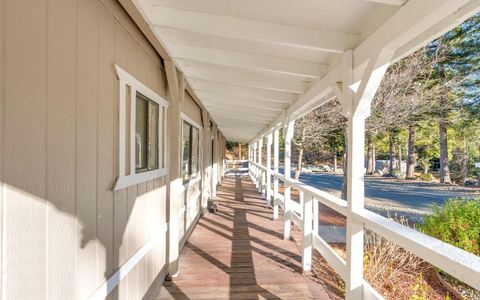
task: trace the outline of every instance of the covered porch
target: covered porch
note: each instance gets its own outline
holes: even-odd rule
[[[216,213],[208,213],[200,219],[180,254],[179,261],[179,274],[170,281],[158,282],[153,285],[147,299],[258,299],[330,299],[329,294],[323,285],[311,274],[303,272],[301,252],[296,242],[291,239],[283,239],[283,223],[280,219],[272,222],[272,210],[266,206],[254,183],[249,178],[238,176],[227,176],[217,192],[216,202],[218,206]]]
[[[312,269],[312,253],[315,248],[344,281],[346,299],[382,299],[381,295],[364,280],[364,232],[370,230],[402,247],[475,288],[480,288],[480,258],[364,209],[365,120],[369,117],[372,100],[389,66],[440,36],[480,10],[480,2],[464,0],[350,0],[345,1],[304,1],[292,8],[291,3],[270,1],[225,2],[209,1],[209,5],[197,2],[137,1],[129,10],[138,10],[137,22],[151,32],[152,43],[172,59],[168,63],[172,74],[180,71],[182,84],[186,82],[192,91],[205,106],[228,140],[249,143],[249,174],[264,202],[260,207],[271,206],[271,212],[256,208],[262,201],[252,194],[244,195],[239,182],[230,182],[230,199],[221,199],[220,204],[225,210],[214,216],[201,219],[180,256],[178,268],[170,268],[170,275],[179,275],[158,288],[154,296],[161,299],[206,297],[235,298],[246,292],[254,298],[328,298],[323,287],[299,277],[298,267],[307,272]],[[335,99],[340,103],[347,121],[348,152],[347,195],[345,201],[291,178],[291,152],[295,121],[311,111]],[[339,256],[318,234],[318,206],[320,202],[346,217],[346,259]],[[301,229],[300,248],[301,261],[295,254],[294,245],[290,242],[292,223]],[[285,281],[298,282],[299,296],[282,295]],[[237,273],[234,264],[239,259],[246,261],[250,271]],[[291,200],[291,189],[300,191],[300,203]],[[274,270],[265,272],[265,257],[277,257],[268,259]],[[281,158],[279,151],[281,135],[285,150]],[[236,289],[246,283],[246,290]],[[284,193],[278,190],[283,183]],[[242,185],[251,185],[242,180]]]

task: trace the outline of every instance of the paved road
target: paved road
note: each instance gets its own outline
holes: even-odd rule
[[[392,212],[401,211],[422,214],[430,212],[434,205],[440,205],[447,199],[453,197],[472,197],[480,192],[478,189],[458,187],[459,186],[448,186],[432,183],[415,182],[403,181],[390,178],[372,177],[365,177],[365,194],[367,198],[366,205],[375,210],[383,210]],[[328,191],[338,196],[340,194],[342,185],[342,175],[326,173],[321,173],[317,174],[301,174],[300,181],[320,189]]]

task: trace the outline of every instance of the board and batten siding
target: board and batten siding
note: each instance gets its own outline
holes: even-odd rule
[[[141,299],[154,279],[166,270],[166,178],[160,178],[113,192],[112,187],[118,172],[118,81],[113,70],[116,63],[161,96],[166,98],[166,80],[158,55],[119,4],[113,0],[38,0],[32,1],[0,0],[0,177],[1,281],[1,299],[86,299],[94,292],[137,251],[150,241],[156,239],[149,251],[110,294],[109,299]]]

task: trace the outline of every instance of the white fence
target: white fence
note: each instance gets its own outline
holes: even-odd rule
[[[318,234],[318,202],[327,206],[350,219],[354,225],[361,226],[374,232],[395,243],[435,266],[475,288],[480,290],[480,258],[470,253],[379,215],[365,209],[349,214],[347,210],[347,201],[293,179],[287,178],[282,174],[273,171],[255,162],[249,161],[249,173],[259,190],[266,199],[268,205],[273,205],[273,219],[277,219],[279,206],[284,212],[285,223],[290,227],[291,221],[302,230],[302,263],[304,270],[311,270],[312,250],[316,249],[326,260],[342,279],[346,280],[350,272],[363,272],[352,267],[347,268],[347,262],[332,249]],[[284,189],[294,188],[300,192],[300,203],[291,200],[288,193],[282,195],[278,190],[279,181],[284,182]],[[364,280],[363,289],[364,299],[384,299]],[[268,176],[273,177],[273,191],[270,183],[267,186]],[[347,229],[347,235],[352,231]]]

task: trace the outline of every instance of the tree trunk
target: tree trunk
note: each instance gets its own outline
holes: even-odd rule
[[[416,159],[415,154],[415,141],[416,137],[415,126],[413,125],[409,125],[408,132],[408,152],[407,159],[406,178],[409,179],[414,179],[415,177],[414,173],[415,169],[415,163]]]
[[[372,156],[373,168],[373,173],[371,174],[375,173],[376,169],[376,150],[374,145],[373,144],[372,152]]]
[[[301,174],[303,158],[304,148],[305,137],[306,131],[305,121],[302,118],[302,124],[303,126],[301,136],[301,141],[299,145],[299,154],[297,166],[294,177],[296,179],[294,180],[299,180],[300,174]]]
[[[397,167],[400,171],[401,170],[402,156],[402,148],[400,143],[398,146],[398,162]]]
[[[389,136],[389,171],[389,175],[393,176],[393,172],[394,166],[393,167],[394,160],[394,144],[393,133],[394,132],[390,131]]]
[[[295,180],[299,180],[300,175],[301,173],[302,167],[303,155],[304,151],[303,142],[302,145],[299,151],[299,154],[297,167],[295,173]]]
[[[367,150],[367,174],[373,174],[375,168],[374,155],[374,149],[373,140],[371,136],[368,136],[367,139],[367,145],[368,143]]]
[[[464,139],[463,144],[463,148],[461,152],[460,174],[460,183],[463,184],[467,178],[468,176],[468,147],[466,139]]]
[[[343,163],[343,176],[342,191],[341,198],[346,200],[347,198],[347,183],[348,163],[348,131],[349,130],[345,129],[345,141]]]
[[[334,152],[333,161],[334,162],[333,166],[334,164],[333,168],[333,172],[336,174],[338,170],[337,159],[337,152],[335,148]]]
[[[429,162],[428,160],[424,160],[422,163],[423,166],[422,170],[422,174],[424,175],[428,174],[429,168]]]
[[[451,184],[448,155],[447,131],[445,120],[443,116],[440,116],[439,124],[440,140],[440,182],[442,183]]]

